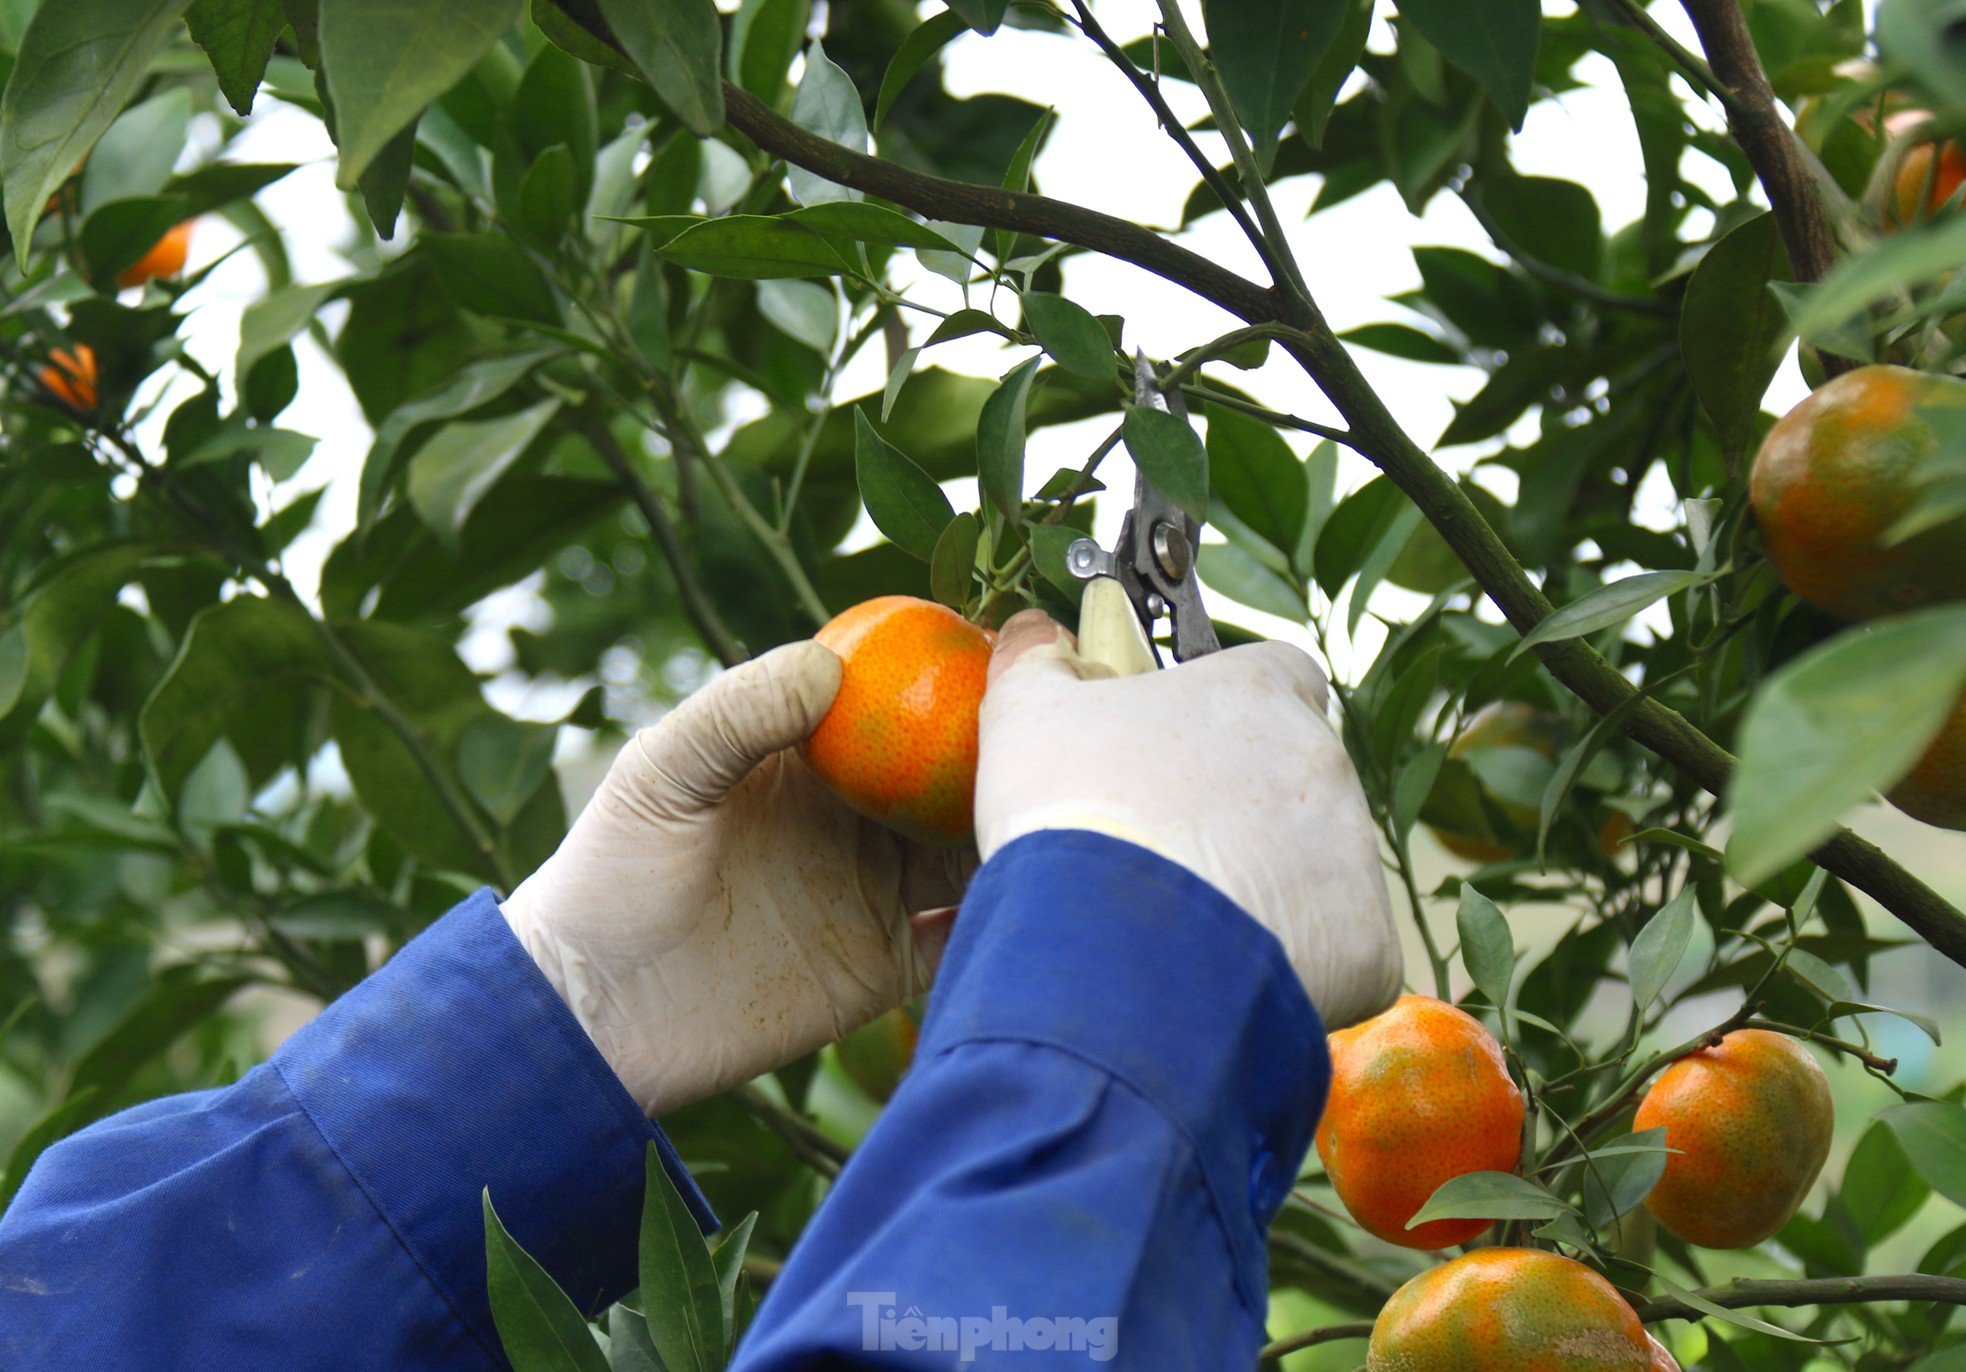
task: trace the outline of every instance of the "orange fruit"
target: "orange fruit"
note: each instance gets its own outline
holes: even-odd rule
[[[919,1040],[919,1024],[909,1007],[897,1007],[850,1034],[835,1045],[835,1053],[841,1069],[874,1101],[886,1103],[910,1066]]]
[[[1492,703],[1475,714],[1449,746],[1448,759],[1464,763],[1487,752],[1523,748],[1551,761],[1572,741],[1572,731],[1559,715],[1521,702],[1504,700]],[[1527,804],[1524,797],[1504,797],[1481,783],[1481,793],[1500,815],[1509,832],[1504,833],[1482,811],[1458,816],[1451,822],[1427,825],[1436,839],[1448,853],[1481,864],[1510,860],[1533,850],[1540,819],[1540,805]],[[1631,819],[1621,811],[1607,809],[1598,834],[1598,848],[1608,857],[1617,857],[1622,840],[1632,833]]]
[[[1332,1186],[1352,1217],[1381,1240],[1410,1248],[1437,1249],[1472,1240],[1493,1222],[1481,1219],[1440,1219],[1409,1229],[1408,1223],[1440,1185],[1454,1177],[1475,1171],[1513,1171],[1519,1161],[1524,1113],[1523,1097],[1508,1073],[1499,1043],[1480,1023],[1460,1009],[1431,997],[1407,994],[1379,1016],[1328,1036],[1332,1068],[1330,1094],[1316,1134],[1316,1147]]]
[[[845,670],[838,696],[802,750],[813,771],[854,808],[909,838],[940,845],[963,845],[973,839],[973,796],[978,754],[978,717],[994,635],[942,605],[908,596],[885,596],[866,601],[834,617],[814,637],[841,657]]]
[[[183,268],[187,259],[193,221],[186,220],[175,225],[136,262],[119,274],[117,284],[120,289],[139,287],[153,279],[176,276]]]
[[[1885,535],[1921,494],[1920,481],[1938,443],[1919,410],[1966,405],[1966,382],[1896,366],[1874,365],[1854,369],[1818,388],[1773,426],[1758,452],[1750,476],[1750,494],[1771,564],[1791,591],[1829,613],[1851,620],[1868,619],[1917,606],[1966,598],[1966,518],[1954,519],[1887,547]]]
[[[84,412],[93,411],[99,402],[97,363],[93,350],[88,344],[79,343],[71,350],[56,347],[49,355],[49,362],[38,369],[37,378],[52,395],[73,409]]]
[[[1375,1319],[1368,1348],[1367,1372],[1651,1372],[1655,1365],[1647,1334],[1632,1308],[1609,1282],[1585,1265],[1554,1253],[1522,1248],[1481,1248],[1418,1275],[1396,1291]]]
[[[1648,1335],[1647,1341],[1650,1358],[1649,1372],[1682,1372],[1681,1366],[1667,1348],[1655,1337]]]
[[[1886,793],[1886,799],[1906,814],[1925,823],[1952,830],[1966,830],[1966,697],[1961,697],[1938,734],[1909,772]]]
[[[1907,151],[1895,179],[1888,223],[1895,225],[1907,224],[1934,214],[1943,208],[1962,184],[1966,184],[1966,152],[1953,140],[1919,143]]]
[[[1793,1215],[1828,1157],[1835,1114],[1826,1075],[1810,1052],[1790,1036],[1758,1029],[1739,1029],[1673,1063],[1651,1085],[1635,1116],[1635,1131],[1663,1126],[1669,1154],[1663,1175],[1645,1202],[1660,1225],[1687,1243],[1718,1249],[1746,1248],[1773,1236]]]

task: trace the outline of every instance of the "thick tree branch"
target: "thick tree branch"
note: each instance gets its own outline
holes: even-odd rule
[[[1714,75],[1728,90],[1728,125],[1766,192],[1797,280],[1806,283],[1821,280],[1839,256],[1838,239],[1822,200],[1808,156],[1781,113],[1737,0],[1683,0]]]
[[[1133,263],[1193,291],[1252,324],[1284,322],[1296,331],[1281,343],[1317,383],[1349,424],[1351,445],[1379,467],[1419,508],[1514,627],[1526,635],[1554,609],[1465,492],[1404,432],[1311,300],[1260,286],[1136,224],[1070,203],[922,174],[845,148],[799,128],[750,94],[726,84],[729,122],[769,153],[821,175],[933,217],[1059,239]],[[1811,855],[1826,869],[1869,894],[1945,955],[1966,967],[1966,916],[1868,842],[1841,829]],[[1686,718],[1655,700],[1645,700],[1629,713],[1622,731],[1713,794],[1723,794],[1736,760]],[[1613,665],[1581,638],[1536,646],[1550,673],[1601,716],[1625,704],[1637,690]]]

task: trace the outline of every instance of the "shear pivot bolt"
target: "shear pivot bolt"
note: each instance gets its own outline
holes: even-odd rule
[[[1180,581],[1188,575],[1193,565],[1192,548],[1186,535],[1179,527],[1163,521],[1156,524],[1152,533],[1152,551],[1159,570],[1171,581]]]

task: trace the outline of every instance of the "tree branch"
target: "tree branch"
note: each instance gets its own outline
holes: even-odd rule
[[[1811,1306],[1856,1304],[1890,1301],[1926,1301],[1966,1306],[1966,1280],[1918,1273],[1793,1280],[1737,1278],[1727,1284],[1701,1289],[1693,1294],[1708,1302],[1729,1309],[1762,1306]],[[1638,1307],[1638,1316],[1645,1324],[1674,1319],[1698,1320],[1706,1317],[1702,1311],[1674,1297],[1665,1297]]]
[[[1370,459],[1414,502],[1518,632],[1527,634],[1554,609],[1459,485],[1405,434],[1307,295],[1291,300],[1127,220],[1043,196],[982,186],[911,170],[843,147],[802,129],[741,88],[725,83],[728,123],[764,150],[806,170],[935,218],[1050,237],[1126,261],[1191,290],[1251,324],[1284,322],[1301,332],[1283,344],[1346,418],[1352,446]],[[1869,894],[1944,955],[1966,967],[1966,916],[1868,842],[1841,829],[1811,855],[1824,868]],[[1622,731],[1715,795],[1723,794],[1736,760],[1682,715],[1649,698],[1630,711]],[[1637,690],[1611,663],[1581,639],[1537,645],[1536,651],[1550,673],[1601,716],[1627,703]],[[1805,201],[1820,219],[1820,201]],[[1711,5],[1715,0],[1686,0],[1689,5]]]
[[[1714,74],[1730,94],[1726,104],[1729,127],[1766,192],[1797,281],[1811,283],[1825,275],[1840,254],[1837,236],[1824,206],[1808,156],[1781,113],[1737,0],[1683,0]]]

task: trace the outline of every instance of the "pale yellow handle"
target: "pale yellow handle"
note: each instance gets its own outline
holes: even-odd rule
[[[1118,676],[1135,675],[1155,670],[1158,666],[1152,647],[1120,582],[1110,576],[1097,576],[1085,583],[1077,632],[1080,658]]]

